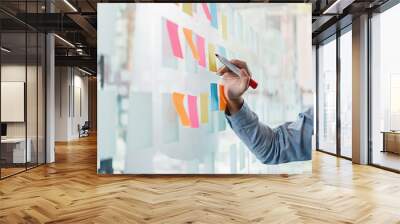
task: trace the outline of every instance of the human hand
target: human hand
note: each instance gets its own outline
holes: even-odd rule
[[[218,75],[222,76],[223,83],[224,87],[225,95],[227,102],[228,109],[231,114],[238,112],[243,104],[244,101],[242,96],[248,88],[251,77],[246,62],[234,59],[234,60],[229,61],[233,64],[239,68],[241,72],[240,76],[234,73],[225,66],[221,67],[217,72]]]

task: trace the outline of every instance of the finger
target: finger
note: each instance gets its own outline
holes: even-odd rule
[[[222,77],[227,80],[230,79],[240,79],[240,77],[236,74],[232,72],[229,71],[229,72],[224,73]]]
[[[217,74],[221,76],[225,73],[231,71],[225,66],[220,67],[217,71]]]
[[[249,73],[248,73],[246,69],[241,69],[240,72],[241,72],[241,76],[243,77],[250,78],[251,77]]]
[[[238,67],[238,68],[243,69],[243,68],[247,69],[247,66],[246,62],[236,59],[231,60],[230,62]]]

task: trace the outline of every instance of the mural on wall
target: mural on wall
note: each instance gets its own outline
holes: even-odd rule
[[[314,83],[311,66],[311,4],[237,4],[215,3],[171,3],[167,4],[147,3],[125,3],[113,4],[106,3],[98,5],[98,64],[99,68],[98,91],[98,173],[126,173],[191,173],[300,173],[304,171],[311,171],[311,161],[304,161],[275,165],[266,165],[259,162],[256,158],[236,136],[226,122],[225,114],[226,100],[224,94],[224,88],[219,77],[215,73],[221,65],[215,56],[215,52],[229,59],[237,58],[247,62],[254,78],[259,84],[259,88],[249,90],[246,94],[245,99],[250,108],[258,114],[261,121],[272,127],[296,119],[298,114],[313,104],[313,93]]]

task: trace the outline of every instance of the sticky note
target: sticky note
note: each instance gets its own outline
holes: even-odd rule
[[[172,50],[167,29],[166,23],[166,19],[164,18],[162,18],[162,25],[161,23],[162,29],[162,64],[165,68],[166,67],[174,69],[177,69],[178,65],[178,60],[177,58],[173,56],[173,50]]]
[[[203,124],[207,123],[209,119],[208,117],[209,99],[209,94],[207,93],[201,93],[200,96],[200,120],[202,124]]]
[[[208,20],[211,21],[212,17],[211,19],[211,14],[208,7],[207,3],[201,3],[203,10]]]
[[[178,32],[178,25],[174,23],[169,20],[166,20],[166,24],[170,42],[173,52],[174,56],[178,58],[183,58],[183,56],[180,42]]]
[[[219,110],[221,111],[225,111],[226,106],[227,102],[227,100],[225,96],[224,90],[224,86],[223,85],[219,85]]]
[[[211,110],[215,111],[219,110],[218,95],[218,87],[216,83],[211,83],[210,86],[211,102]]]
[[[198,60],[192,57],[192,51],[188,45],[186,43],[184,46],[185,62],[185,66],[187,74],[190,75],[198,73],[199,68],[198,61]]]
[[[216,64],[215,47],[213,44],[209,43],[208,46],[208,52],[209,70],[212,72],[216,72],[217,70]]]
[[[217,29],[218,27],[217,9],[217,7],[216,3],[209,3],[210,7],[211,19],[211,25],[215,28]]]
[[[207,66],[206,65],[205,52],[205,43],[204,38],[198,35],[196,35],[197,51],[198,49],[199,59],[199,65],[203,67]]]
[[[183,94],[174,92],[172,95],[173,105],[174,103],[175,110],[177,113],[183,126],[190,126],[190,121],[188,116],[186,113],[183,102],[184,102],[184,96]]]
[[[227,17],[226,15],[222,15],[221,18],[222,34],[223,39],[226,40],[227,40]]]
[[[192,16],[193,14],[193,10],[192,6],[193,7],[192,3],[182,3],[182,8],[183,12],[184,12],[189,15]]]
[[[197,96],[188,95],[188,107],[189,111],[190,123],[192,128],[198,128],[199,126],[199,121],[197,107]]]
[[[199,60],[199,54],[193,41],[193,37],[192,30],[191,30],[187,28],[183,28],[183,31],[186,41],[188,44],[191,50],[192,54],[195,59]]]

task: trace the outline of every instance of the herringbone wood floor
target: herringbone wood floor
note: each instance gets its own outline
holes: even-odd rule
[[[92,137],[66,144],[56,144],[56,163],[40,167],[7,179],[0,181],[0,223],[173,223],[351,223],[400,223],[400,175],[381,170],[373,167],[353,165],[349,161],[316,152],[313,161],[313,173],[308,175],[278,176],[258,175],[250,176],[245,175],[239,176],[232,175],[218,176],[97,176],[96,171],[96,139]]]

